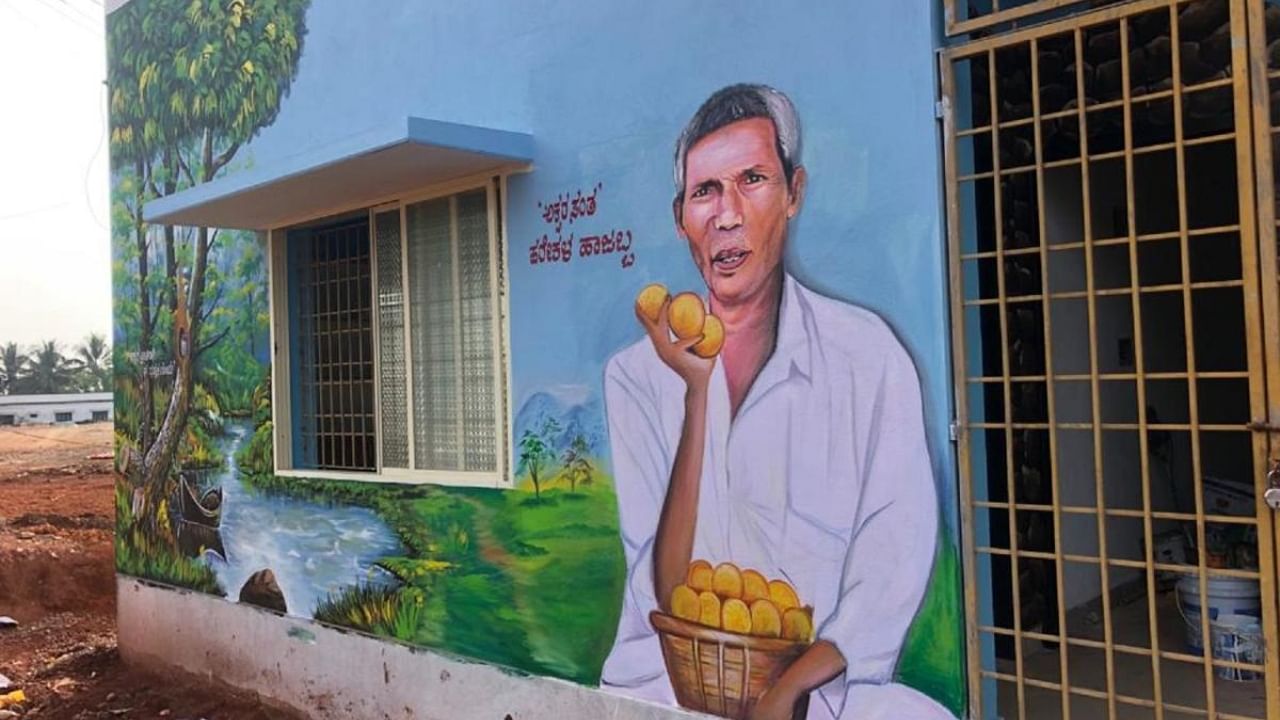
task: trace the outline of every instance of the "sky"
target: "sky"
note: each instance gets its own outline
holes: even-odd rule
[[[52,338],[69,349],[93,331],[110,337],[111,318],[108,175],[103,7],[95,0],[0,0],[0,145],[0,345],[13,341],[24,347]]]

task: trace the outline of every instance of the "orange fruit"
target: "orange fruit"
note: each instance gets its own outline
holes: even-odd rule
[[[746,603],[751,604],[760,599],[765,599],[769,598],[768,582],[762,574],[753,569],[747,569],[742,572],[742,577],[743,587],[742,598]]]
[[[714,628],[719,628],[721,621],[721,602],[719,598],[715,593],[708,591],[704,591],[699,594],[700,612],[698,622],[704,625]]]
[[[813,628],[812,621],[807,611],[799,607],[786,610],[783,614],[781,625],[781,634],[785,639],[798,641],[808,641],[812,638]]]
[[[756,635],[766,637],[780,637],[782,632],[782,622],[781,615],[777,607],[769,599],[760,599],[750,604],[752,632]]]
[[[728,631],[743,634],[750,634],[752,626],[752,612],[742,600],[735,598],[730,598],[724,602],[722,613],[723,617],[722,628]]]
[[[703,358],[710,358],[718,354],[723,345],[724,339],[724,328],[722,323],[716,316],[708,314],[705,318],[702,330],[702,339],[692,347],[694,353]]]
[[[798,597],[795,591],[790,584],[783,580],[772,580],[769,584],[769,597],[778,608],[785,613],[789,609],[796,608],[800,605]]]
[[[678,339],[687,340],[701,335],[706,314],[704,303],[698,295],[690,292],[682,292],[673,298],[668,307],[668,319],[672,331]]]
[[[712,583],[712,590],[722,598],[742,598],[743,582],[741,573],[737,566],[731,563],[725,562],[717,566],[714,571]]]
[[[658,282],[644,287],[636,298],[636,307],[645,317],[654,322],[658,321],[661,309],[668,296],[668,291],[666,287]]]
[[[710,563],[705,560],[698,559],[692,562],[688,568],[686,582],[693,590],[699,592],[712,590],[713,569]]]
[[[695,622],[699,620],[701,613],[701,607],[698,593],[687,585],[682,584],[673,589],[670,606],[672,614],[681,619]]]

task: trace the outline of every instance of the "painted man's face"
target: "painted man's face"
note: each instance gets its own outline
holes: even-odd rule
[[[781,267],[788,221],[799,210],[804,182],[804,168],[797,167],[789,187],[777,149],[774,123],[768,118],[752,118],[732,123],[704,137],[689,149],[686,158],[683,204],[677,208],[677,229],[690,245],[691,253],[712,295],[720,303],[733,304],[747,300],[768,286],[768,279]]]

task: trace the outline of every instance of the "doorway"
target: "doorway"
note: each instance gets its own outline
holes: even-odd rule
[[[1280,8],[1259,0],[1134,0],[1063,11],[1028,28],[992,25],[945,52],[942,64],[955,379],[965,552],[968,659],[972,715],[985,718],[1280,718],[1276,647],[1262,640],[1276,637],[1275,536],[1265,503],[1274,387],[1280,384],[1280,351],[1263,343],[1264,327],[1277,328],[1275,223],[1269,102],[1274,73],[1268,68],[1268,41],[1280,35]]]

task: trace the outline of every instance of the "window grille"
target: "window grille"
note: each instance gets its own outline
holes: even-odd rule
[[[363,219],[313,230],[293,231],[289,237],[296,302],[290,310],[295,313],[294,332],[297,354],[294,371],[295,467],[303,468],[360,471],[376,470],[376,440],[373,408],[374,382],[368,221]]]

